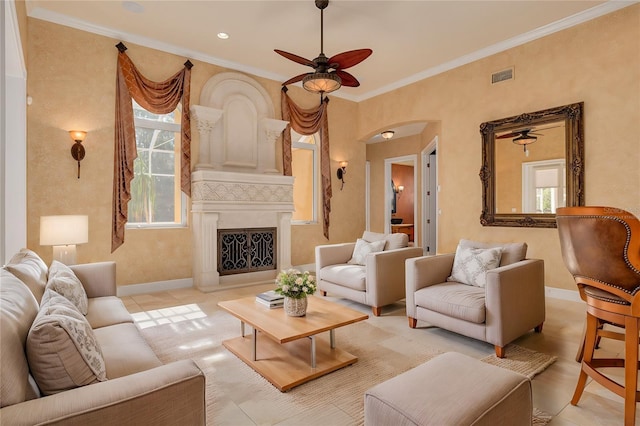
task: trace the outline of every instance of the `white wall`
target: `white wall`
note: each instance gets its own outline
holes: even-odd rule
[[[0,185],[2,192],[0,199],[0,233],[2,240],[0,247],[0,262],[5,263],[13,254],[26,245],[27,238],[26,219],[27,215],[26,192],[26,71],[20,38],[14,1],[4,1],[0,12],[4,28],[4,42],[2,60],[2,78],[0,82],[0,99],[2,99],[2,111],[0,115],[1,130],[0,137],[0,162],[2,169],[0,176]]]

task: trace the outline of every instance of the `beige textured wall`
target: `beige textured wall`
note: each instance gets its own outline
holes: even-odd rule
[[[34,19],[28,18],[27,48],[30,60],[28,64],[28,94],[33,97],[33,104],[27,109],[28,215],[28,246],[38,252],[48,264],[52,258],[52,248],[39,245],[39,218],[44,215],[65,214],[89,214],[89,243],[78,246],[78,263],[111,260],[117,261],[117,285],[133,284],[192,277],[192,237],[190,228],[151,230],[126,230],[124,245],[111,254],[110,243],[113,166],[115,83],[117,40]],[[329,108],[332,150],[332,173],[334,189],[331,234],[331,242],[352,240],[364,227],[364,194],[360,191],[364,184],[364,156],[358,157],[353,121],[356,114],[356,103],[332,98]],[[156,81],[165,79],[181,68],[186,58],[127,43],[129,55],[144,75]],[[313,262],[313,246],[328,242],[322,235],[322,224],[294,226],[292,232],[293,248],[292,263],[297,264]],[[227,69],[193,60],[191,103],[197,105],[202,86],[212,76]],[[69,153],[72,143],[67,131],[72,129],[86,130],[88,134],[85,140],[86,156],[81,165],[81,179],[76,178],[76,164]],[[276,117],[280,117],[280,83],[254,76],[271,96],[276,112]],[[340,193],[335,172],[337,162],[345,159],[350,162],[345,189]],[[311,106],[319,100],[299,88],[292,88],[289,93],[301,105]],[[192,161],[196,163],[199,143],[197,132],[193,132]]]
[[[396,123],[419,120],[440,121],[441,127],[438,152],[440,193],[439,204],[442,214],[439,218],[438,232],[439,252],[454,251],[460,237],[488,241],[526,241],[529,246],[528,256],[545,260],[546,285],[573,290],[575,286],[562,261],[556,229],[538,229],[482,227],[479,222],[481,207],[481,186],[478,174],[481,163],[480,123],[520,114],[581,101],[585,102],[585,173],[586,203],[616,206],[640,214],[640,75],[640,5],[635,5],[597,19],[362,102],[358,106],[358,137],[362,140],[382,127]],[[490,73],[515,65],[515,80],[493,86],[489,85]],[[408,154],[405,146],[398,145],[388,156]],[[415,45],[416,52],[420,54],[420,45]],[[375,211],[372,199],[372,222]]]

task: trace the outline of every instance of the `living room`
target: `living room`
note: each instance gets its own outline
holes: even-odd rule
[[[330,95],[329,118],[333,194],[331,205],[329,240],[323,234],[322,222],[291,226],[291,265],[312,265],[317,245],[356,241],[366,228],[369,209],[369,231],[385,232],[385,217],[376,205],[383,195],[377,189],[366,195],[367,140],[388,128],[416,122],[428,122],[423,132],[395,148],[389,141],[388,158],[416,154],[438,136],[438,206],[437,253],[454,252],[460,239],[499,242],[526,241],[529,258],[544,259],[546,295],[557,299],[580,300],[572,277],[563,263],[557,229],[498,227],[481,226],[482,186],[478,175],[483,157],[479,126],[482,122],[584,101],[585,165],[585,204],[613,206],[637,213],[640,202],[640,148],[637,136],[640,132],[640,33],[640,4],[626,7],[359,102]],[[26,92],[31,100],[25,111],[26,129],[21,140],[7,140],[3,169],[24,174],[5,176],[3,207],[3,262],[24,246],[36,251],[48,265],[52,260],[52,247],[40,245],[40,217],[59,214],[89,215],[89,242],[78,247],[78,263],[116,261],[118,292],[135,311],[166,307],[161,303],[154,305],[154,295],[136,296],[136,288],[187,288],[192,285],[194,246],[191,226],[166,229],[126,229],[126,242],[112,253],[111,243],[114,117],[117,39],[28,16],[26,2],[13,2],[25,66]],[[125,40],[131,58],[146,77],[157,82],[176,72],[188,58]],[[231,70],[192,58],[191,103],[197,105],[202,88],[211,76]],[[81,177],[77,178],[76,163],[68,153],[72,143],[67,132],[72,129],[87,130]],[[279,118],[281,81],[255,76],[271,98]],[[300,107],[316,107],[318,98],[293,85],[288,93]],[[516,78],[503,84],[489,85],[491,73],[514,66]],[[383,163],[370,163],[372,188],[381,188]],[[335,173],[341,161],[349,161],[343,189]],[[192,131],[192,164],[198,161],[199,133]],[[14,216],[12,202],[23,200],[24,214]],[[577,336],[582,326],[582,315],[566,316],[576,320]],[[562,322],[562,302],[547,302],[558,307],[558,323]],[[24,236],[9,239],[16,229],[24,229]],[[573,386],[578,374],[571,372],[566,380]],[[422,246],[421,233],[416,233],[416,246]],[[282,164],[281,150],[277,150],[277,164]],[[567,346],[577,348],[579,336]]]

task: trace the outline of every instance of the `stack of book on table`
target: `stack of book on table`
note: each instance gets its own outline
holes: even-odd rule
[[[284,296],[277,293],[273,290],[271,290],[266,292],[258,294],[256,297],[256,302],[260,303],[270,308],[276,308],[283,307],[284,301]]]

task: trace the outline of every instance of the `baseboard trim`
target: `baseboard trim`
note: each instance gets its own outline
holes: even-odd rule
[[[582,302],[578,290],[570,290],[551,287],[545,286],[545,295],[548,297],[558,299],[578,302]]]
[[[120,297],[164,291],[193,287],[193,278],[185,278],[183,279],[179,279],[136,284],[121,286],[117,287],[117,296]]]

